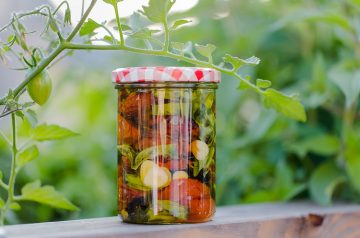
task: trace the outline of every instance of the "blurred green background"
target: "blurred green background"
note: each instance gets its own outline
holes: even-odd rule
[[[302,199],[311,199],[323,205],[329,205],[333,199],[350,202],[359,202],[360,144],[359,102],[360,82],[360,1],[356,0],[200,0],[195,7],[184,13],[177,13],[173,18],[180,16],[196,18],[198,23],[194,26],[182,28],[173,35],[173,40],[180,42],[192,41],[203,44],[210,43],[217,46],[216,59],[227,53],[245,58],[255,55],[263,60],[257,68],[245,68],[241,74],[272,81],[273,87],[289,94],[298,93],[307,110],[308,123],[300,123],[287,119],[261,106],[261,99],[251,92],[235,90],[240,82],[224,75],[217,97],[217,204],[222,205]],[[184,65],[168,59],[117,52],[75,52],[74,56],[49,70],[56,85],[50,101],[43,108],[36,108],[41,121],[63,125],[79,133],[79,136],[59,142],[42,144],[40,157],[25,168],[19,177],[17,187],[39,178],[46,184],[54,185],[82,210],[74,213],[67,212],[32,203],[23,204],[21,212],[11,214],[11,223],[23,223],[96,217],[116,215],[116,117],[117,103],[116,92],[111,84],[110,71],[118,67],[149,65]],[[6,172],[10,153],[0,139],[0,165],[2,170]],[[9,122],[2,120],[2,126]]]

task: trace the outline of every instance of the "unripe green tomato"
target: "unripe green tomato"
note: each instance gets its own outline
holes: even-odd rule
[[[30,96],[37,104],[42,105],[46,103],[51,93],[52,89],[52,83],[51,79],[47,70],[44,70],[36,76],[27,86],[27,90]]]

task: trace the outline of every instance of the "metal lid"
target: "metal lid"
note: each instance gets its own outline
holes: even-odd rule
[[[171,67],[158,66],[154,67],[136,67],[120,68],[112,71],[112,79],[113,83],[117,84],[130,83],[145,83],[149,82],[153,83],[162,82],[196,82],[221,83],[221,73],[216,70],[208,68],[184,67]]]

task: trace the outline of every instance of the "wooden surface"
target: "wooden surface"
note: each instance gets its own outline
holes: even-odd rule
[[[269,204],[223,207],[218,208],[216,216],[213,221],[200,224],[162,225],[142,225],[126,224],[122,223],[118,217],[103,218],[60,222],[23,225],[6,226],[5,228],[0,228],[0,237],[13,238],[92,238],[117,238],[121,237],[128,238],[138,238],[142,237],[151,238],[166,238],[170,237],[181,238],[285,238],[360,238],[360,206],[354,205],[336,205],[332,207],[321,207],[308,203],[290,203],[286,204]]]

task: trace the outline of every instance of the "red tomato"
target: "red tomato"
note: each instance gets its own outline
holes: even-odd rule
[[[189,208],[189,214],[188,221],[205,220],[213,215],[215,209],[215,203],[211,197],[210,190],[206,185],[197,180],[193,179],[178,179],[172,181],[170,185],[161,191],[159,198],[165,200],[169,200],[180,203],[180,204]]]

